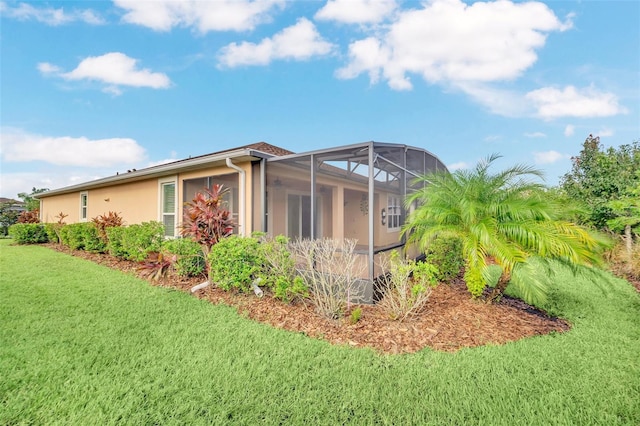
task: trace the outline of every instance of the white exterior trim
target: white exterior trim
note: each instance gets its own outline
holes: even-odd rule
[[[164,224],[164,215],[168,213],[163,212],[163,196],[164,194],[163,189],[164,185],[169,184],[174,184],[175,189],[174,192],[174,228],[173,237],[177,236],[178,222],[178,206],[180,205],[179,200],[178,175],[172,175],[174,176],[165,177],[158,179],[158,221]]]

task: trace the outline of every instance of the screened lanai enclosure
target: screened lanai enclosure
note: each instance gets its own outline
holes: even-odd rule
[[[405,242],[400,232],[407,213],[404,204],[405,197],[414,187],[413,178],[435,171],[446,171],[446,167],[436,156],[425,150],[403,145],[374,142],[369,142],[342,147],[270,158],[261,163],[261,172],[255,174],[254,189],[254,206],[262,206],[254,211],[254,229],[261,229],[271,235],[285,235],[294,240],[299,238],[308,239],[326,238],[355,240],[358,259],[362,264],[362,281],[365,286],[363,301],[371,303],[373,295],[373,279],[380,274],[379,266],[381,258],[388,255],[390,251],[404,248]],[[414,257],[419,254],[410,248],[406,255]]]

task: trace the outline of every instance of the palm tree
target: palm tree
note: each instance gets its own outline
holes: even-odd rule
[[[546,261],[554,259],[573,267],[575,272],[577,265],[592,266],[601,264],[600,251],[604,240],[573,223],[562,220],[563,208],[549,197],[545,197],[544,186],[530,178],[542,178],[542,172],[529,166],[517,165],[492,175],[487,169],[501,156],[494,154],[484,160],[480,161],[474,169],[431,174],[416,179],[415,184],[423,184],[422,188],[411,194],[407,200],[407,206],[417,203],[418,207],[408,218],[403,230],[410,242],[415,242],[425,249],[438,235],[454,235],[463,241],[463,254],[466,262],[465,277],[469,291],[476,297],[481,295],[491,276],[491,265],[498,265],[501,273],[489,300],[493,301],[500,297],[510,282],[517,287],[523,298],[530,303],[542,303],[546,298],[547,284],[537,277],[531,259],[535,257]]]

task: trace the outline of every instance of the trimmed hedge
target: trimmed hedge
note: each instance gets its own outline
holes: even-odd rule
[[[91,222],[83,222],[81,223],[76,223],[63,226],[60,230],[60,237],[61,243],[73,250],[84,250],[92,252],[106,252],[106,246],[99,236],[97,227]]]
[[[49,241],[49,239],[44,225],[40,223],[17,223],[10,226],[8,230],[8,234],[18,244],[34,244],[45,243]]]
[[[106,228],[106,232],[108,240],[107,249],[111,255],[129,260],[142,261],[152,252],[160,252],[164,238],[164,228],[161,222],[152,222],[143,223],[120,227],[112,227]]]
[[[206,266],[205,258],[201,246],[191,238],[177,238],[179,239],[168,240],[163,243],[162,252],[178,256],[174,266],[177,274],[184,277],[191,276],[197,276],[201,275],[205,272]]]

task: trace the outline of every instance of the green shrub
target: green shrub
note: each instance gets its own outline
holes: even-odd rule
[[[75,223],[63,226],[60,231],[60,235],[61,243],[66,246],[73,250],[84,249],[84,241],[81,227],[84,225],[81,223]]]
[[[51,223],[45,223],[44,225],[45,231],[47,235],[49,241],[54,243],[58,243],[60,242],[59,237],[59,231],[61,227],[62,226],[57,224]],[[56,224],[58,227],[58,229],[56,229]]]
[[[268,287],[272,290],[274,297],[288,303],[299,297],[306,297],[310,294],[307,286],[302,278],[296,275],[295,262],[288,247],[289,239],[281,235],[271,239],[263,238],[260,247],[264,261],[263,269],[257,274],[261,281],[261,285]]]
[[[464,275],[464,279],[466,283],[467,288],[470,294],[475,298],[481,296],[485,287],[485,281],[482,275],[482,270],[475,268],[470,268],[468,267]]]
[[[440,236],[431,243],[425,253],[426,257],[425,262],[434,265],[437,269],[435,277],[439,282],[450,282],[459,275],[465,263],[462,251],[462,242],[458,237]]]
[[[180,238],[164,241],[162,248],[162,252],[177,256],[174,267],[177,274],[184,277],[191,276],[197,276],[201,275],[205,272],[206,264],[202,248],[197,242],[190,238]]]
[[[122,245],[123,235],[124,235],[125,227],[117,226],[119,227],[109,227],[105,228],[107,239],[107,249],[109,254],[116,257],[121,258],[126,258],[126,253]]]
[[[430,296],[432,287],[436,286],[438,282],[436,278],[437,270],[435,266],[429,263],[400,259],[397,251],[393,251],[389,259],[381,264],[383,273],[377,282],[378,290],[385,295],[378,304],[389,316],[393,320],[402,321],[418,314],[424,310]]]
[[[164,228],[162,223],[153,221],[128,226],[124,228],[121,241],[122,250],[125,259],[137,261],[142,261],[152,252],[159,252],[164,240]]]
[[[261,252],[258,240],[254,238],[248,238],[233,235],[222,239],[216,244],[212,246],[209,256],[210,272],[210,280],[222,289],[227,290],[236,289],[243,292],[247,292],[251,290],[251,283],[258,275],[266,262]]]
[[[10,226],[8,230],[9,236],[11,236],[16,243],[21,244],[32,244],[45,243],[49,241],[44,225],[37,223],[17,223]]]
[[[92,222],[81,222],[62,226],[59,232],[61,243],[73,250],[84,250],[92,252],[106,252],[106,246],[99,236],[97,227]]]
[[[84,246],[86,251],[93,252],[102,253],[106,252],[106,245],[105,241],[101,238],[99,230],[95,224],[90,222],[82,224],[85,225],[82,229],[82,235],[84,242]]]

